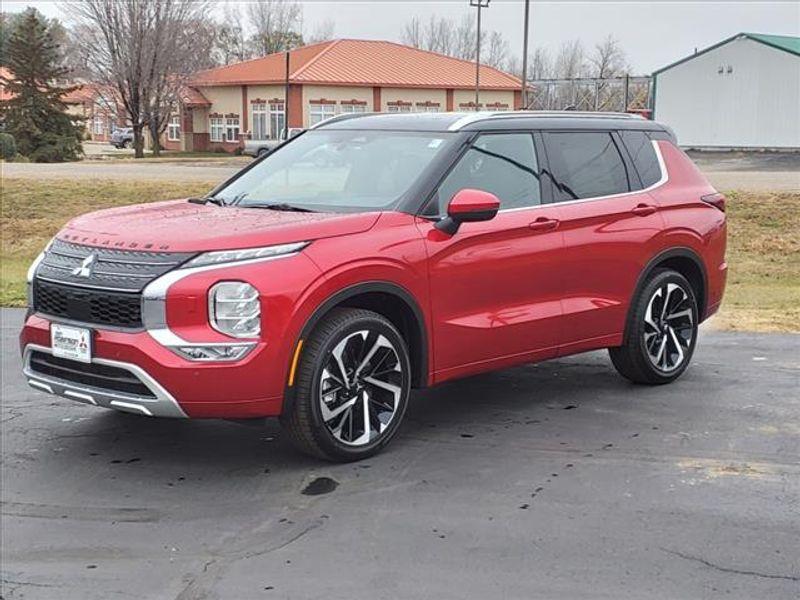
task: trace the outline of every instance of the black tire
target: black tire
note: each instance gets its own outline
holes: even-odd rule
[[[267,155],[270,151],[266,148],[261,148],[257,151],[256,158],[260,158]]]
[[[342,308],[331,311],[305,340],[296,373],[294,401],[287,413],[281,416],[281,424],[293,444],[304,453],[331,461],[346,462],[360,460],[375,454],[388,444],[397,432],[407,407],[411,384],[411,366],[406,342],[389,320],[377,313],[363,309]],[[337,378],[333,376],[325,379],[327,391],[336,388],[338,392],[327,392],[324,397],[332,399],[329,404],[323,397],[323,379],[335,369],[331,365],[343,364],[347,372],[351,371],[346,362],[366,364],[363,373],[352,377],[353,383],[336,387]],[[379,376],[401,391],[390,392],[365,381]],[[368,361],[363,360],[373,345],[380,346]],[[341,362],[335,362],[334,350],[342,347]],[[345,404],[352,405],[334,418],[329,415],[342,409]],[[368,427],[362,426],[365,421],[363,407],[369,412]],[[327,424],[323,416],[323,403],[329,417]],[[349,441],[344,423],[349,418]],[[391,348],[382,345],[386,340]],[[369,334],[360,340],[365,331]]]
[[[633,302],[629,312],[623,346],[608,349],[614,367],[624,377],[635,383],[653,385],[670,383],[679,377],[689,365],[696,345],[698,326],[698,307],[694,290],[686,278],[676,271],[669,269],[655,269]],[[677,315],[684,315],[667,319],[661,318],[667,313]],[[682,299],[673,286],[677,286],[686,297]],[[653,305],[650,319],[646,319],[651,301]],[[666,307],[662,306],[664,297],[670,304]],[[661,313],[654,316],[653,312]]]
[[[128,145],[128,143],[127,141],[123,141],[118,147],[118,149],[126,149]]]

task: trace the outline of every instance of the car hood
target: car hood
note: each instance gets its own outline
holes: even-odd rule
[[[222,207],[212,204],[196,204],[181,200],[127,206],[97,211],[75,218],[66,225],[58,235],[59,239],[91,246],[174,252],[193,252],[248,248],[303,241],[353,234],[368,230],[374,225],[381,213],[375,212],[350,214],[293,212],[248,208]]]

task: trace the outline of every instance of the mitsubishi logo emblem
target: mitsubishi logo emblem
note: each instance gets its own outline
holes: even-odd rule
[[[91,276],[94,264],[96,262],[97,258],[96,254],[91,254],[84,259],[79,267],[77,267],[71,271],[72,275],[80,277],[88,278]]]

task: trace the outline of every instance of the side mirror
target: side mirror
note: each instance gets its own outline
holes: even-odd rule
[[[448,205],[447,216],[435,224],[436,229],[453,236],[458,230],[461,224],[465,222],[478,222],[492,220],[500,209],[500,201],[494,194],[474,189],[462,189],[453,196]]]

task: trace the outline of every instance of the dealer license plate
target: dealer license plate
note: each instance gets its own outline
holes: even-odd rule
[[[53,323],[51,325],[51,346],[53,356],[69,359],[86,363],[91,363],[92,349],[91,347],[92,337],[90,329],[69,326]]]

